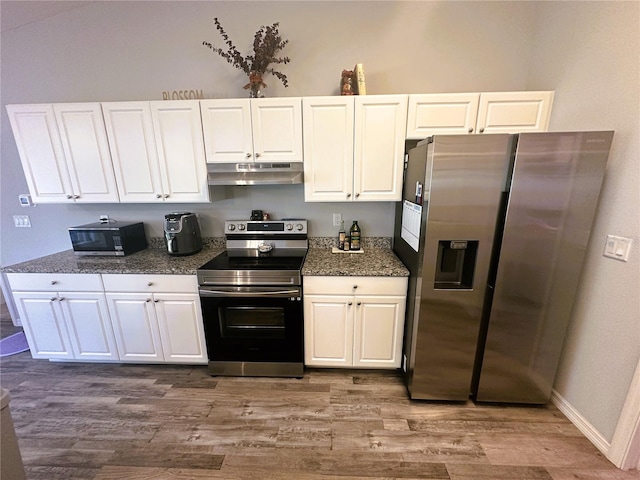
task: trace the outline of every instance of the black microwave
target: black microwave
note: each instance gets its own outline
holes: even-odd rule
[[[76,255],[95,256],[122,256],[131,254],[147,248],[147,243],[143,222],[112,222],[108,223],[98,222],[69,228],[69,232],[73,249]]]

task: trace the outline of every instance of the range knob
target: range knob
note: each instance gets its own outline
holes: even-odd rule
[[[244,231],[246,227],[245,224],[238,224],[238,228],[240,231]]]
[[[285,225],[286,230],[291,231],[293,230],[293,225],[289,223]]]
[[[231,224],[228,225],[228,230],[230,231],[234,231],[235,229],[235,225]]]

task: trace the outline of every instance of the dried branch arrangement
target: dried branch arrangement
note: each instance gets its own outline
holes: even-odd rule
[[[253,55],[243,56],[237,49],[216,16],[214,23],[226,45],[226,49],[220,48],[204,40],[203,44],[222,57],[229,63],[242,71],[250,77],[250,83],[244,88],[249,88],[255,83],[260,83],[263,87],[267,87],[262,81],[262,75],[269,73],[280,79],[284,86],[288,88],[288,81],[286,75],[270,66],[272,64],[286,64],[290,62],[290,58],[286,56],[278,56],[279,52],[287,45],[288,40],[283,40],[279,33],[279,22],[266,26],[261,26],[255,34],[253,44]]]

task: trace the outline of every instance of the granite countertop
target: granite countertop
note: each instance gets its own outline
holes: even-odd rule
[[[170,274],[195,275],[197,269],[212,259],[225,249],[213,246],[208,246],[196,254],[185,256],[170,256],[165,249],[157,248],[150,248],[122,257],[106,257],[76,256],[72,249],[2,268],[4,273],[64,273],[73,274],[77,273],[116,274]]]
[[[85,274],[89,273],[104,274],[170,274],[195,275],[197,269],[224,251],[224,243],[216,240],[203,242],[205,247],[198,253],[186,256],[173,256],[168,254],[165,249],[154,245],[142,251],[123,257],[107,257],[77,256],[72,250],[68,250],[5,267],[0,270],[6,273],[54,273]],[[331,253],[332,239],[310,239],[310,245],[301,275],[314,276],[409,276],[408,270],[391,250],[390,242],[369,240],[368,244],[363,245],[364,253]]]

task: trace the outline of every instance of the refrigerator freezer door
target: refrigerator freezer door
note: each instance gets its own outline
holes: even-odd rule
[[[543,404],[548,402],[575,296],[601,186],[613,132],[585,132],[581,133],[532,133],[520,134],[490,318],[476,399],[480,401]]]
[[[435,136],[426,155],[432,155],[432,164],[428,206],[422,215],[427,215],[425,227],[422,234],[417,284],[421,291],[415,295],[419,299],[413,312],[410,344],[406,350],[412,353],[409,358],[408,387],[412,398],[417,399],[466,401],[470,394],[474,363],[495,231],[514,147],[515,137],[511,135],[471,136]],[[415,192],[415,180],[412,185],[405,186]]]

